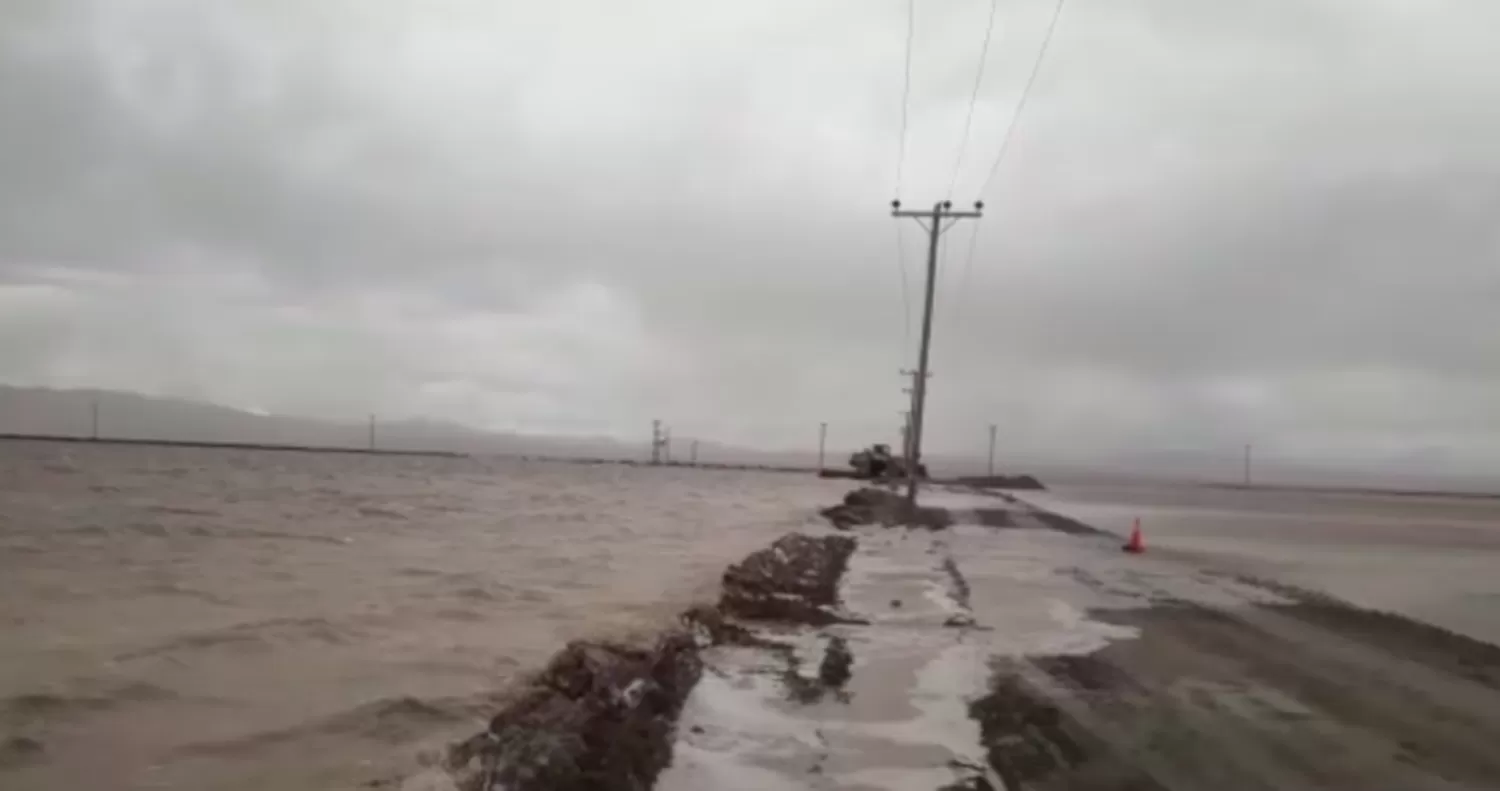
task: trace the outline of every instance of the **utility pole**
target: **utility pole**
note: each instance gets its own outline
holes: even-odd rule
[[[818,463],[818,468],[820,471],[824,469],[826,438],[828,422],[821,422],[819,430],[819,440]]]
[[[917,375],[914,387],[913,401],[914,405],[911,435],[911,453],[908,459],[908,506],[915,512],[926,402],[926,382],[928,374],[937,261],[941,235],[961,219],[982,217],[983,201],[975,201],[974,211],[952,211],[952,201],[936,202],[930,212],[902,211],[900,200],[892,200],[892,217],[914,219],[929,232],[929,244],[922,330]],[[950,220],[945,228],[944,220]]]
[[[98,396],[94,395],[91,401],[91,439],[96,442],[99,438],[99,403]]]
[[[376,448],[376,415],[370,413],[368,421],[368,449],[373,452]]]
[[[904,459],[910,459],[912,454],[911,439],[911,422],[916,406],[916,384],[918,371],[902,369],[899,374],[911,378],[911,385],[902,389],[903,393],[909,396],[908,409],[900,413],[903,417],[903,438],[902,453]],[[933,373],[929,372],[927,378],[931,377]]]
[[[989,429],[988,474],[989,478],[995,475],[994,464],[997,426],[994,424],[990,424]]]
[[[1247,443],[1244,447],[1244,485],[1248,488],[1251,484],[1252,479],[1251,472],[1251,461],[1252,445]]]
[[[652,425],[651,454],[651,465],[659,465],[661,462],[661,453],[663,446],[663,436],[660,420],[653,420]]]
[[[902,420],[899,430],[901,441],[900,449],[901,451],[901,458],[904,460],[910,457],[910,430],[911,410],[900,410],[897,414],[901,416]]]

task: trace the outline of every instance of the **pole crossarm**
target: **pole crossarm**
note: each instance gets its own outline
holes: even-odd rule
[[[892,217],[907,217],[922,220],[930,219],[934,214],[931,210],[918,211],[908,210],[893,210]],[[952,218],[956,219],[979,218],[983,216],[982,211],[962,211],[944,210],[940,216],[945,219]]]

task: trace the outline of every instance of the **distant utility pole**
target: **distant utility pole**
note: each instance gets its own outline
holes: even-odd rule
[[[899,428],[901,440],[901,456],[903,460],[910,458],[910,430],[911,410],[902,410],[897,413],[902,417],[902,422]]]
[[[368,448],[372,451],[376,450],[376,415],[370,413],[368,421]]]
[[[903,435],[902,454],[903,458],[908,460],[912,457],[911,432],[911,422],[916,406],[916,384],[918,371],[903,369],[900,374],[911,379],[911,385],[901,390],[909,396],[908,409],[902,412],[903,418]],[[933,373],[929,372],[926,377],[930,379]]]
[[[989,429],[988,474],[988,476],[993,477],[995,473],[994,464],[997,426],[994,424],[990,424]]]
[[[926,382],[928,374],[937,261],[940,236],[961,219],[982,217],[983,201],[975,201],[974,211],[952,211],[952,201],[936,202],[930,212],[902,211],[900,200],[892,200],[892,217],[914,219],[929,233],[929,246],[925,290],[923,319],[917,378],[915,384],[913,416],[910,442],[912,451],[908,460],[908,505],[915,509],[918,483],[918,466],[920,462],[926,400]]]
[[[661,457],[663,446],[663,437],[661,420],[653,420],[652,425],[651,454],[651,464],[656,465],[660,464],[662,460]]]
[[[99,401],[97,396],[94,396],[91,401],[91,439],[95,441],[99,440]]]
[[[827,422],[821,422],[819,431],[818,469],[821,471],[824,467],[827,428],[828,426]]]
[[[1247,443],[1244,447],[1244,485],[1247,487],[1251,485],[1252,478],[1251,473],[1251,463],[1252,445]]]

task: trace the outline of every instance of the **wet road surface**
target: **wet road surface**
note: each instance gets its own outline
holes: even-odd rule
[[[798,668],[815,668],[836,636],[854,657],[850,679],[811,702],[790,693],[784,657],[743,648],[715,649],[683,715],[675,759],[657,788],[856,789],[1076,789],[1080,791],[1239,789],[1494,789],[1500,783],[1500,648],[1426,624],[1196,562],[1196,555],[1172,552],[1124,555],[1115,536],[1084,531],[1018,503],[1000,528],[977,525],[978,515],[1004,503],[989,497],[950,494],[936,498],[955,511],[961,524],[947,531],[863,528],[842,589],[844,606],[867,623],[782,631],[775,636],[799,645]]]

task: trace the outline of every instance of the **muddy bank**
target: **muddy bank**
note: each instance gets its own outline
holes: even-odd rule
[[[819,512],[835,529],[848,530],[863,526],[902,527],[920,527],[932,530],[943,530],[960,523],[1002,529],[1046,529],[1074,535],[1109,536],[1105,532],[1067,517],[1041,509],[1004,494],[998,495],[1006,504],[998,507],[974,501],[976,493],[971,489],[939,487],[927,492],[924,497],[941,504],[919,505],[914,511],[908,506],[905,496],[899,492],[875,487],[864,487],[847,493],[842,502]],[[979,500],[993,502],[992,493],[983,493]]]
[[[1015,476],[998,475],[994,476],[966,476],[955,478],[950,481],[944,481],[960,485],[978,488],[1041,491],[1047,489],[1039,480],[1032,476],[1023,474]]]
[[[824,624],[844,621],[848,618],[836,612],[838,582],[856,545],[855,538],[844,536],[816,537],[790,533],[727,569],[722,579],[722,590],[719,607],[725,615],[750,620],[768,620],[810,624]]]
[[[970,715],[980,724],[988,759],[1009,789],[1224,789],[1481,789],[1500,788],[1500,674],[1500,649],[1400,617],[1366,611],[1325,598],[1226,610],[1185,602],[1147,608],[1092,613],[1099,620],[1140,629],[1140,635],[1086,655],[1045,655],[997,662],[988,694],[970,706]]]
[[[1500,649],[1423,623],[1361,609],[1329,597],[1219,572],[1161,555],[1127,556],[1088,525],[1026,507],[1002,511],[1007,531],[985,531],[984,498],[951,491],[933,497],[963,530],[865,530],[860,536],[788,534],[725,570],[719,602],[684,613],[681,625],[648,647],[570,644],[485,731],[455,748],[448,760],[461,789],[661,789],[794,787],[1038,791],[1244,791],[1353,788],[1395,791],[1500,789]],[[883,517],[899,494],[859,489],[840,505]]]
[[[676,629],[661,636],[651,648],[640,648],[602,643],[574,642],[558,653],[521,696],[492,719],[486,730],[451,749],[447,762],[456,786],[464,791],[488,791],[495,789],[566,791],[571,789],[608,791],[647,788],[670,761],[671,735],[678,710],[703,670],[696,643],[688,629]]]
[[[1109,534],[1091,526],[1065,516],[1040,509],[1034,509],[1030,515],[1050,529],[1073,535],[1090,535],[1105,536]]]
[[[850,537],[789,534],[725,570],[721,599],[716,607],[697,607],[682,613],[679,626],[662,634],[648,647],[589,641],[572,642],[517,691],[511,703],[494,716],[485,730],[450,748],[437,779],[422,777],[429,787],[479,791],[638,791],[652,787],[658,774],[670,763],[676,722],[685,700],[703,673],[702,651],[710,646],[729,645],[763,649],[781,658],[788,694],[810,703],[847,681],[853,659],[846,643],[831,640],[813,678],[804,677],[801,657],[791,644],[756,634],[740,621],[826,624],[850,620],[838,613],[838,582],[857,543]]]
[[[837,529],[849,529],[856,526],[875,525],[888,526],[918,526],[930,529],[942,529],[953,525],[953,516],[947,509],[919,505],[913,510],[908,504],[904,495],[891,490],[873,487],[864,487],[845,494],[843,502],[819,512]]]

